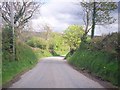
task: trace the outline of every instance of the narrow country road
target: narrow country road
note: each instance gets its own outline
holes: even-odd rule
[[[92,80],[75,70],[70,66],[67,64],[65,60],[63,60],[63,57],[47,57],[49,58],[44,58],[31,70],[27,72],[21,76],[21,79],[14,83],[12,85],[10,88],[103,88],[103,86],[102,86],[98,83]]]

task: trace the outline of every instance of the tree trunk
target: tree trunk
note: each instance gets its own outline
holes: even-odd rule
[[[93,14],[92,21],[92,25],[91,36],[91,40],[94,36],[95,24],[96,12],[96,2],[94,0],[93,5]]]
[[[13,60],[17,59],[16,58],[16,49],[15,51],[16,47],[15,49],[16,44],[15,46],[16,40],[15,42],[15,37],[14,24],[14,19],[13,6],[13,2],[11,2],[10,10],[11,12],[11,19],[10,17],[11,21],[12,30],[13,40],[13,48],[12,46],[13,50]]]

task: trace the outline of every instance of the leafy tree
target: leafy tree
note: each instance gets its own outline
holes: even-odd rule
[[[117,8],[117,3],[115,2],[95,2],[96,1],[94,0],[94,2],[85,2],[81,2],[81,6],[83,7],[84,13],[84,18],[83,16],[86,27],[86,30],[85,28],[86,33],[84,34],[87,34],[88,33],[90,29],[92,29],[91,32],[91,38],[95,37],[94,36],[94,33],[95,25],[106,25],[111,24],[115,22],[115,19],[111,16],[111,12]],[[87,27],[90,26],[90,28]]]
[[[52,45],[54,50],[58,50],[63,49],[61,48],[65,45],[65,41],[63,37],[63,34],[55,32],[52,32],[51,35],[51,40],[50,38],[49,42],[52,48]]]
[[[70,49],[70,51],[72,51],[79,47],[81,40],[79,39],[83,36],[84,32],[83,27],[82,27],[78,25],[72,25],[68,27],[64,32],[64,38],[66,39],[66,43],[69,45]]]
[[[110,15],[111,11],[115,10],[117,7],[117,3],[113,2],[93,2],[93,11],[92,18],[93,16],[92,23],[91,38],[95,37],[94,36],[94,33],[95,25],[102,25],[111,24],[115,22],[115,19]]]

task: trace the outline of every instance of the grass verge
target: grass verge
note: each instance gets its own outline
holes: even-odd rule
[[[10,59],[8,54],[7,53],[3,53],[3,57],[2,68],[2,85],[4,85],[8,82],[14,78],[12,77],[14,77],[21,72],[34,66],[37,62],[37,58],[33,51],[30,47],[25,44],[21,42],[17,42],[16,49],[16,56],[17,60],[16,61],[14,60],[8,60]],[[8,58],[5,58],[6,57]]]
[[[17,60],[16,61],[11,59],[10,56],[10,54],[6,52],[3,53],[3,57],[2,68],[2,84],[3,86],[9,82],[16,76],[22,72],[27,70],[33,67],[37,63],[39,58],[50,56],[52,56],[52,54],[46,50],[34,49],[33,49],[29,46],[22,42],[18,41],[16,45],[16,56]]]
[[[117,85],[118,85],[118,63],[117,61],[110,53],[101,51],[92,51],[85,49],[78,49],[72,56],[68,58],[68,62],[73,65],[79,69],[84,69],[88,70],[92,73],[104,80],[110,81],[112,84]]]

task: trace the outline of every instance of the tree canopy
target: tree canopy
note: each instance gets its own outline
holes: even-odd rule
[[[83,36],[84,32],[84,30],[82,26],[76,25],[72,25],[68,27],[64,32],[64,39],[65,37],[67,44],[71,47],[69,48],[74,50],[79,47],[80,42],[81,42],[80,38]]]
[[[87,34],[91,28],[91,38],[95,37],[94,36],[94,33],[95,25],[106,25],[114,23],[116,19],[112,17],[114,16],[111,15],[111,12],[115,10],[116,8],[117,10],[117,3],[115,2],[95,2],[96,1],[94,0],[94,2],[82,2],[80,4],[83,8],[83,19],[86,27],[85,30]],[[90,26],[90,28],[87,27]]]

